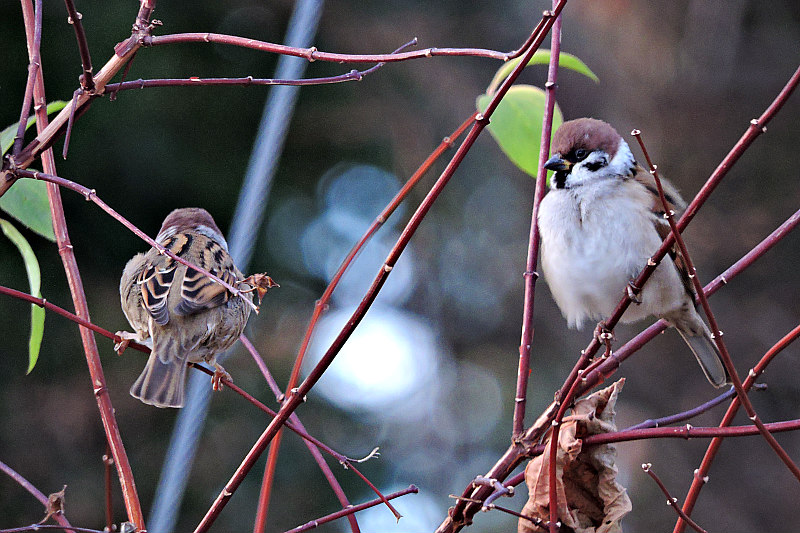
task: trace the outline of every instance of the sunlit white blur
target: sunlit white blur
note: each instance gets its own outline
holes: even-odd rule
[[[428,325],[409,313],[391,307],[379,306],[369,311],[328,370],[314,389],[331,403],[343,409],[352,409],[386,413],[394,407],[402,407],[405,411],[416,404],[417,396],[430,389],[438,369],[438,348],[435,336]],[[316,364],[350,317],[354,308],[348,308],[332,312],[323,317],[318,326],[304,366],[306,372]]]

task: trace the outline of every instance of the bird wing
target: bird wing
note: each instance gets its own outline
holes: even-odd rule
[[[653,214],[654,226],[663,242],[671,232],[670,223],[666,220],[664,207],[659,195],[655,179],[652,174],[638,166],[633,178],[644,187],[652,195],[652,202],[650,208]],[[686,262],[676,244],[670,248],[669,254],[680,276],[682,282],[687,293],[694,299],[696,295]],[[668,208],[672,211],[674,216],[680,218],[687,205],[674,186],[667,180],[659,176]]]
[[[187,267],[181,286],[180,299],[175,308],[176,314],[184,316],[189,315],[225,304],[230,299],[231,294],[225,287],[209,278],[193,268]],[[240,276],[229,254],[221,244],[207,236],[198,234],[193,236],[196,240],[195,247],[196,255],[193,262],[198,266],[209,271],[230,285],[235,286]]]
[[[224,287],[193,268],[184,266],[166,255],[161,255],[155,250],[150,251],[146,267],[142,270],[138,282],[142,287],[142,300],[145,308],[158,325],[164,326],[169,322],[170,313],[185,316],[222,305],[228,301],[231,295]],[[240,276],[230,256],[221,244],[205,235],[191,232],[181,232],[164,241],[164,247],[175,254],[212,273],[230,285],[235,285]],[[180,295],[169,298],[174,286]]]

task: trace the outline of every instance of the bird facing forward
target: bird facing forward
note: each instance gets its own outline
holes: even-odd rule
[[[629,284],[642,270],[670,230],[653,176],[637,164],[627,143],[609,124],[596,119],[583,118],[563,123],[554,135],[552,156],[543,166],[556,172],[551,179],[551,189],[541,202],[538,217],[543,272],[555,301],[571,327],[580,327],[586,321],[600,321],[610,317]],[[660,263],[638,296],[639,303],[630,306],[622,317],[621,322],[633,322],[651,315],[664,319],[677,329],[696,357],[710,383],[717,387],[725,386],[729,379],[709,330],[695,308],[693,287],[680,254],[673,249],[671,259]],[[661,179],[670,209],[678,215],[687,207],[672,185]]]
[[[123,312],[135,333],[117,332],[121,338],[148,344],[152,350],[144,370],[130,389],[130,394],[145,403],[160,407],[182,407],[184,403],[184,386],[189,362],[208,362],[216,367],[216,384],[220,375],[227,375],[215,360],[216,355],[230,348],[241,335],[250,313],[250,306],[242,298],[252,299],[250,292],[236,297],[223,287],[198,271],[190,268],[152,248],[145,253],[136,254],[127,264],[120,279],[120,295]],[[183,208],[172,211],[163,222],[156,241],[177,256],[212,273],[232,286],[242,289],[249,287],[240,284],[243,276],[229,255],[226,241],[208,211],[198,208]]]

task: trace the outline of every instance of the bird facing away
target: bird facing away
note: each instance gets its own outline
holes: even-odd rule
[[[653,176],[637,164],[627,143],[608,123],[591,118],[582,118],[563,123],[554,135],[552,155],[544,167],[555,172],[551,180],[550,190],[541,202],[538,219],[541,242],[541,261],[544,275],[555,301],[571,327],[581,327],[585,321],[601,321],[610,317],[631,281],[640,273],[670,231]],[[625,323],[637,321],[651,315],[664,319],[679,332],[696,357],[710,383],[717,387],[725,386],[729,379],[710,331],[697,311],[694,302],[695,293],[682,257],[674,248],[669,257],[659,264],[637,298],[638,302],[629,307],[620,320]],[[669,209],[680,215],[687,205],[668,181],[661,179]]]
[[[134,332],[118,332],[119,337],[148,344],[152,350],[144,370],[131,388],[131,395],[145,403],[160,407],[182,407],[188,362],[206,362],[215,366],[215,389],[222,374],[228,376],[215,360],[216,355],[230,348],[241,335],[250,313],[250,308],[243,298],[253,301],[250,293],[234,296],[222,286],[196,270],[188,267],[152,248],[145,253],[136,254],[127,264],[120,279],[120,297],[123,311]],[[243,276],[229,255],[225,239],[209,213],[201,208],[183,208],[172,211],[163,222],[156,241],[177,256],[212,273],[232,286],[243,289],[248,287],[240,284]]]

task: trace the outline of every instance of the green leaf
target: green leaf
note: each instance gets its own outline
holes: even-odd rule
[[[544,112],[545,94],[543,90],[529,85],[515,85],[509,90],[492,115],[488,128],[492,136],[509,159],[524,172],[535,177],[538,169],[538,158]],[[552,132],[554,132],[563,121],[562,113],[556,104],[554,111]],[[477,105],[479,110],[484,111],[491,98],[488,93],[478,97]]]
[[[559,55],[559,67],[566,68],[583,74],[597,83],[599,79],[582,60],[572,54],[561,52]],[[487,90],[487,94],[493,94],[499,85],[512,71],[519,63],[522,58],[520,57],[507,62],[499,68]],[[549,64],[550,58],[550,50],[537,50],[526,66],[542,64]]]
[[[18,126],[17,122],[4,129],[0,134],[0,155],[4,155],[9,150],[13,144],[14,139]],[[46,110],[48,115],[61,110],[66,106],[67,102],[59,100],[48,103]],[[36,122],[35,116],[30,116],[27,121],[26,130]]]
[[[19,179],[0,199],[0,207],[9,214],[31,230],[50,240],[55,241],[45,183],[27,179]],[[17,128],[15,123],[0,132],[0,151],[4,154],[11,148]],[[62,101],[55,101],[47,104],[47,113],[49,114],[59,111],[65,107],[68,102]],[[36,117],[29,117],[26,129],[36,122]]]
[[[21,233],[8,221],[0,219],[0,227],[6,236],[15,244],[23,258],[30,286],[30,294],[41,299],[41,276],[38,261],[30,245]],[[45,310],[35,304],[31,304],[31,333],[29,341],[29,363],[27,373],[32,371],[38,359],[43,335]]]
[[[14,184],[0,199],[0,207],[10,215],[33,231],[54,242],[55,240],[45,182],[29,179],[19,179]]]

